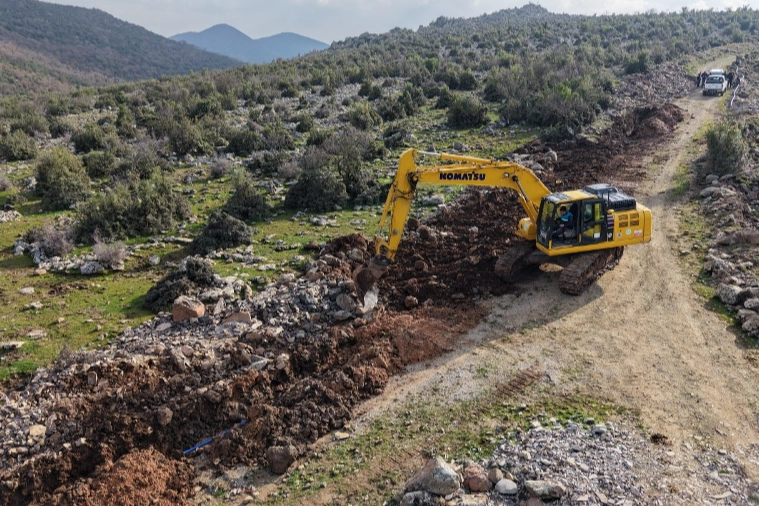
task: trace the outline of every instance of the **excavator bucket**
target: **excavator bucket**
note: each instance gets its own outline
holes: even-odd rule
[[[354,272],[352,276],[358,291],[361,298],[375,286],[377,281],[386,274],[390,263],[388,259],[382,256],[377,255],[371,258],[369,262],[357,268]]]

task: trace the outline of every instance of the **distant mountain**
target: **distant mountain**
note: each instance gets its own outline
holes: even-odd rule
[[[0,39],[6,47],[4,53],[12,52],[16,59],[31,60],[27,68],[19,61],[9,63],[6,58],[0,59],[0,88],[7,89],[15,85],[4,71],[11,67],[15,76],[24,71],[29,76],[29,70],[49,78],[48,65],[38,69],[40,62],[50,62],[65,84],[65,76],[76,75],[75,84],[100,84],[104,78],[113,82],[139,80],[168,75],[186,74],[192,71],[223,69],[238,66],[241,62],[167,39],[136,25],[122,21],[100,10],[46,3],[35,0],[0,0]]]
[[[316,51],[326,49],[329,45],[319,41],[293,33],[283,33],[254,40],[232,26],[225,24],[219,24],[200,32],[188,32],[175,35],[169,39],[184,42],[203,49],[250,63],[267,63],[280,58],[286,59]]]

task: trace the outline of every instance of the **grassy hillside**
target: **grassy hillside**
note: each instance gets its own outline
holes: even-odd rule
[[[169,40],[135,25],[121,21],[100,10],[60,5],[30,0],[5,0],[0,5],[0,38],[5,46],[1,63],[0,86],[20,92],[32,87],[46,90],[58,88],[57,82],[93,85],[103,83],[105,78],[112,82],[146,79],[167,75],[185,74],[194,71],[221,69],[239,65],[238,61]],[[35,78],[41,79],[40,83],[29,82]]]
[[[317,54],[269,64],[95,88],[34,98],[6,97],[0,103],[0,203],[21,213],[21,219],[0,225],[0,279],[5,337],[26,342],[19,350],[0,355],[0,377],[31,370],[63,349],[105,340],[150,314],[144,307],[146,291],[187,254],[208,254],[221,274],[236,274],[254,286],[300,267],[309,253],[303,247],[349,231],[373,232],[399,152],[409,147],[465,151],[488,157],[502,157],[537,136],[553,141],[570,141],[593,131],[593,125],[626,105],[616,92],[628,80],[642,85],[652,81],[660,64],[669,64],[680,83],[699,68],[695,54],[733,42],[756,42],[759,12],[752,10],[588,17],[551,14],[535,5],[468,20],[440,19],[417,31],[397,29],[385,34],[351,38]],[[37,272],[29,254],[14,256],[13,242],[23,235],[67,256],[93,255],[96,241],[133,248],[123,271],[107,271],[88,277],[70,272]],[[65,73],[68,68],[48,66],[39,59],[29,72]],[[97,36],[74,30],[72,41],[85,41]],[[37,296],[17,296],[24,287],[35,287]],[[33,40],[36,27],[18,27]],[[662,88],[649,95],[661,101]],[[30,10],[39,2],[20,2]],[[29,177],[36,176],[37,188],[32,188]]]

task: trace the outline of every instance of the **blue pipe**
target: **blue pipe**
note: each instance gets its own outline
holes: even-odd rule
[[[222,437],[227,434],[233,429],[240,426],[244,425],[248,420],[243,420],[231,428],[227,429],[220,433],[216,436],[203,441],[192,447],[184,451],[183,450],[183,455],[187,455],[211,443],[216,439]]]

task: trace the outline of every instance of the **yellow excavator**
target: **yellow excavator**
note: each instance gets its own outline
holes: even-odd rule
[[[652,216],[650,210],[609,184],[594,184],[579,190],[552,193],[531,170],[517,163],[442,153],[427,152],[410,149],[401,155],[397,172],[386,200],[375,241],[375,257],[370,268],[376,278],[381,275],[383,268],[395,259],[415,192],[418,184],[502,187],[514,189],[527,216],[520,220],[516,234],[524,240],[512,245],[496,263],[496,274],[507,283],[524,265],[550,263],[563,267],[559,281],[561,291],[577,296],[606,270],[614,267],[621,257],[625,246],[649,242],[651,238]],[[448,163],[423,166],[417,165],[416,160],[420,156],[431,157]]]

